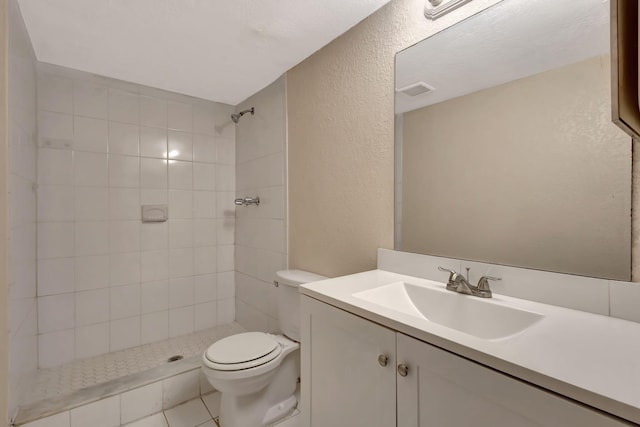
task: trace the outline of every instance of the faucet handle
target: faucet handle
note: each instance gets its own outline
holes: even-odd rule
[[[489,281],[497,281],[502,280],[501,278],[489,276],[482,276],[478,282],[477,289],[481,295],[479,296],[490,297],[491,297],[492,293],[489,285]]]
[[[450,281],[454,280],[455,278],[459,273],[456,272],[456,271],[444,268],[440,266],[439,265],[438,270],[445,272],[449,272],[450,273],[449,280]]]
[[[449,290],[456,291],[458,287],[459,283],[458,283],[460,278],[463,278],[460,274],[453,270],[447,269],[440,266],[439,265],[438,270],[450,273],[446,287]]]

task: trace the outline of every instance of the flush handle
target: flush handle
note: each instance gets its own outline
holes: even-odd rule
[[[382,354],[378,356],[378,361],[379,365],[383,367],[387,366],[388,362],[388,356]]]
[[[409,367],[404,364],[399,364],[397,368],[398,374],[403,377],[405,377],[408,375]]]

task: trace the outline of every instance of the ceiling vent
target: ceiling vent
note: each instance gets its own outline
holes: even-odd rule
[[[434,90],[435,88],[423,82],[419,82],[397,89],[396,92],[405,94],[412,97],[420,95],[425,94]]]

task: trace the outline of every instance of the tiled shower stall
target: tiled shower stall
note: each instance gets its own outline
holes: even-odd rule
[[[229,118],[234,109],[230,106],[208,102],[51,66],[39,65],[38,74],[38,304],[39,366],[46,367],[185,334],[232,321],[234,317],[234,251],[235,127]],[[167,205],[170,213],[168,222],[146,223],[141,221],[141,205]]]
[[[33,383],[36,370],[61,369],[53,374],[39,377],[40,382],[64,377],[64,372],[86,372],[89,361],[113,359],[103,355],[167,340],[166,349],[185,340],[175,338],[202,331],[193,342],[244,329],[278,331],[273,279],[276,271],[286,267],[286,110],[285,81],[283,77],[236,107],[36,62],[16,0],[10,0],[9,146],[10,150],[10,406],[13,412]],[[166,222],[148,223],[140,221],[142,205],[167,205],[170,218]],[[235,197],[260,196],[261,206],[235,207]],[[230,113],[253,106],[257,114],[244,116],[237,126],[230,120]],[[206,332],[209,328],[232,323],[237,317],[238,325],[225,330]],[[73,384],[54,386],[63,390]]]

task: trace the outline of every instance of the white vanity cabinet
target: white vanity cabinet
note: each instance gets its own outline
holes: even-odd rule
[[[302,425],[318,427],[339,426],[359,427],[396,426],[396,375],[395,366],[396,332],[307,297],[302,297],[301,315],[302,351],[302,395],[312,398],[302,403],[301,413],[308,421]],[[381,355],[388,358],[385,363],[384,358],[378,359]]]
[[[309,297],[302,295],[302,413],[305,427],[345,426],[354,427],[464,427],[468,426],[491,427],[573,427],[616,427],[633,425],[493,370],[426,343],[374,323]],[[401,367],[406,366],[406,376],[401,376]]]
[[[566,399],[423,342],[397,332],[397,362],[408,367],[407,377],[397,376],[397,427],[455,427],[470,426],[505,427],[573,427],[617,427],[629,425],[600,412]]]

